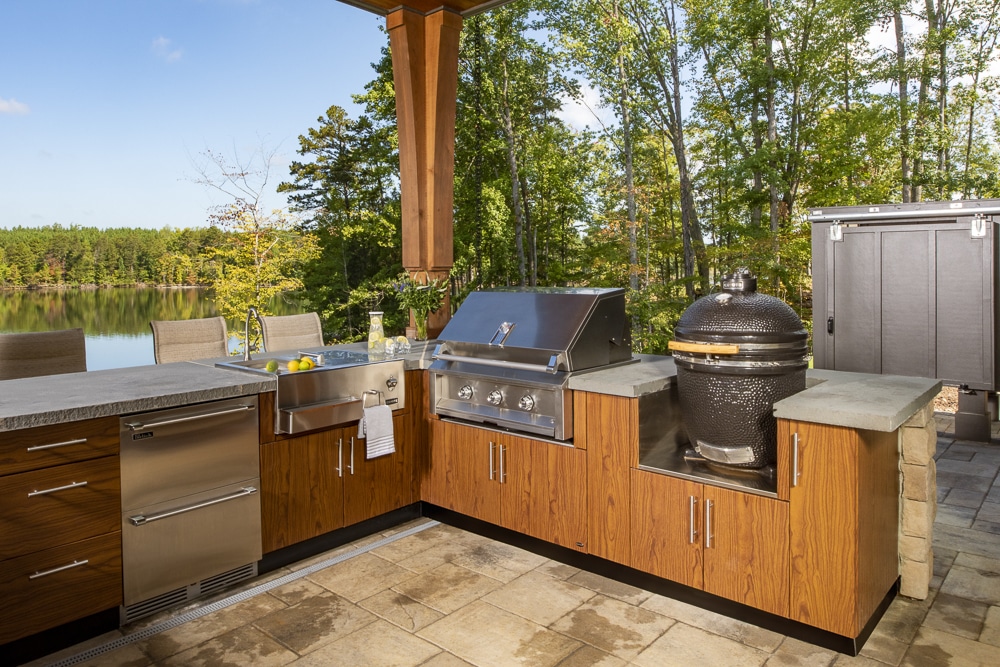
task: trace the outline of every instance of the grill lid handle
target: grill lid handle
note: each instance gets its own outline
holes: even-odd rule
[[[503,347],[506,340],[517,323],[504,321],[499,326],[497,330],[489,342],[489,346],[496,346]],[[499,342],[496,341],[499,337]]]

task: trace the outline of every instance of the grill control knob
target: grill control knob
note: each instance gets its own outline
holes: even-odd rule
[[[473,389],[471,385],[463,385],[458,391],[458,398],[462,400],[468,400],[472,398],[473,394]]]
[[[503,398],[502,393],[498,390],[492,390],[487,397],[487,402],[492,405],[497,406],[501,404]]]
[[[535,401],[533,397],[529,395],[525,395],[520,398],[518,405],[520,409],[527,411],[531,411],[535,405]]]

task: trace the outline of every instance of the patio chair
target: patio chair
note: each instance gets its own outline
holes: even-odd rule
[[[323,345],[321,322],[316,312],[311,312],[297,315],[279,316],[268,316],[262,317],[263,346],[267,352],[318,347]]]
[[[153,333],[154,357],[157,364],[228,356],[228,334],[224,317],[181,320],[149,321]]]
[[[86,371],[86,348],[83,328],[47,332],[19,333],[0,334],[0,380],[14,379]]]

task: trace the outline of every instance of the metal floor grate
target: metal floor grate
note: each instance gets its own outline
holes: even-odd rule
[[[154,625],[145,628],[51,664],[50,667],[63,667],[78,664],[184,624],[185,623],[246,600],[326,568],[440,524],[434,520],[405,530],[354,550],[349,551],[270,581],[261,584],[223,599],[187,612]]]

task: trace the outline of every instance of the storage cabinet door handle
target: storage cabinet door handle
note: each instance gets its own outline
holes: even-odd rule
[[[72,482],[69,484],[39,491],[40,490],[34,490],[28,493],[28,497],[31,497],[48,494],[69,489],[86,486],[88,483],[86,480],[81,482]]]
[[[792,444],[793,448],[792,455],[792,487],[797,487],[800,475],[799,462],[799,437],[798,433],[794,433],[792,437]]]
[[[343,477],[343,439],[342,437],[338,439],[338,464],[336,470],[338,474],[338,477]]]
[[[712,541],[713,537],[711,515],[713,503],[711,500],[706,499],[705,504],[705,548],[712,548]]]
[[[140,515],[134,516],[129,519],[133,526],[139,526],[163,519],[182,514],[256,493],[257,489],[251,486],[241,488],[239,491],[227,495],[171,510],[149,515]]]
[[[354,449],[355,439],[353,435],[350,440],[350,457],[349,470],[351,475],[354,475]]]
[[[27,447],[26,451],[31,452],[73,445],[86,443],[88,438],[81,438],[66,441],[42,445],[38,445]]]
[[[489,478],[492,482],[495,478],[494,457],[495,443],[491,441],[489,443]]]
[[[74,560],[72,563],[42,571],[38,571],[28,576],[29,580],[32,580],[77,567],[88,564],[89,560],[85,559],[81,561]]]
[[[696,520],[696,508],[697,500],[695,496],[689,496],[689,544],[694,544],[698,533],[695,526]]]
[[[499,447],[499,480],[501,484],[506,482],[505,481],[506,474],[505,469],[505,452],[507,448],[501,444]]]

